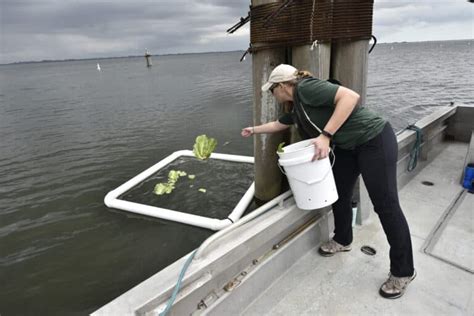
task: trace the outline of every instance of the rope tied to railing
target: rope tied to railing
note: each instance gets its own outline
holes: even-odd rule
[[[409,125],[406,129],[415,131],[416,133],[416,139],[413,147],[410,152],[410,158],[409,162],[407,166],[407,171],[410,172],[414,170],[416,168],[419,155],[421,150],[422,132],[421,128],[420,128],[415,125]]]

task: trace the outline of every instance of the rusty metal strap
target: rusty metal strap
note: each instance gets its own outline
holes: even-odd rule
[[[372,31],[373,0],[316,0],[313,14],[313,0],[294,0],[282,9],[283,1],[251,7],[250,16],[251,23],[250,36],[253,51],[263,48],[289,46],[309,44],[317,40],[322,42],[336,40],[363,39],[370,39]],[[314,26],[311,33],[310,25]],[[268,18],[272,19],[270,24]],[[311,24],[312,15],[313,19]]]

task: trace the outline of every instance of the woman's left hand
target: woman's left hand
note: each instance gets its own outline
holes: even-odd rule
[[[315,154],[312,159],[313,162],[317,159],[323,159],[327,157],[329,153],[330,148],[329,146],[330,142],[329,138],[323,135],[321,135],[316,138],[312,139],[311,143],[315,146]]]

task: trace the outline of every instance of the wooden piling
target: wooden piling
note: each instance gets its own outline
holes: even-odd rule
[[[356,91],[360,96],[359,104],[363,106],[366,100],[368,65],[368,54],[369,40],[358,40],[354,41],[350,41],[336,42],[332,44],[331,61],[331,77],[340,81],[342,85]],[[364,185],[358,180],[354,190],[353,201],[359,201],[356,222],[360,224],[369,217],[372,207],[371,203]]]
[[[274,134],[260,134],[256,135],[254,140],[255,174],[255,197],[257,204],[268,201],[281,194],[283,176],[277,165],[277,157],[276,150],[280,142],[289,142],[289,133],[282,132]],[[283,112],[282,107],[278,105],[271,93],[261,91],[262,85],[267,81],[272,70],[281,63],[285,63],[286,52],[284,48],[275,48],[258,50],[259,43],[252,43],[252,46],[258,49],[252,55],[253,89],[254,119],[254,125],[259,125],[277,120]],[[257,6],[265,4],[278,2],[274,0],[252,0],[252,6]]]
[[[314,76],[321,79],[328,79],[330,74],[331,46],[329,42],[327,43],[320,43],[316,44],[313,50],[311,50],[311,45],[307,45],[297,46],[292,48],[292,65],[300,70],[307,70],[313,73]]]
[[[145,56],[146,62],[147,67],[151,67],[152,66],[151,55],[147,49],[145,52],[144,58]]]
[[[292,65],[299,70],[306,70],[311,72],[316,77],[322,79],[328,79],[330,74],[331,49],[331,45],[328,41],[327,43],[318,43],[311,50],[311,45],[296,46],[292,48]],[[291,126],[291,144],[302,140],[295,126]]]
[[[332,44],[331,57],[331,77],[340,81],[342,85],[356,91],[360,96],[359,104],[365,105],[367,85],[368,61],[368,54],[369,40],[357,40],[355,41],[346,41],[336,42]]]

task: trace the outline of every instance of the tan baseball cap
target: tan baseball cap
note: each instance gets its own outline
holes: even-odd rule
[[[289,81],[297,78],[297,74],[298,70],[294,67],[290,65],[286,64],[281,64],[274,68],[270,75],[268,81],[261,87],[262,91],[268,91],[273,84],[278,83]]]

